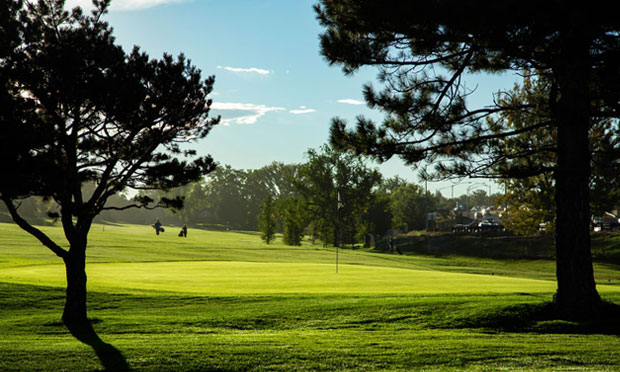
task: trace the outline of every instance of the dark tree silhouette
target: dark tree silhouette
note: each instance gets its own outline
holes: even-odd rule
[[[182,55],[175,58],[165,54],[162,59],[151,59],[136,47],[130,54],[114,43],[111,27],[101,19],[110,4],[110,0],[95,0],[92,14],[85,15],[79,7],[68,13],[63,9],[65,0],[45,0],[27,4],[20,0],[4,0],[0,6],[0,131],[0,198],[6,205],[15,223],[32,235],[64,261],[67,279],[66,302],[62,319],[71,330],[89,329],[87,318],[85,261],[89,230],[95,216],[108,209],[150,208],[158,206],[182,207],[182,200],[162,200],[156,203],[151,198],[138,198],[126,206],[106,207],[106,200],[125,189],[168,189],[195,181],[214,168],[211,157],[197,157],[195,151],[187,149],[187,144],[206,136],[219,119],[207,119],[211,102],[206,96],[211,92],[214,78],[201,79],[201,73]],[[59,215],[67,243],[55,242],[20,215],[19,200],[34,195],[51,198],[60,206]],[[82,185],[88,182],[96,186],[84,195]]]
[[[321,0],[315,9],[325,29],[321,36],[322,52],[330,64],[341,65],[345,73],[353,73],[362,66],[377,66],[386,89],[377,93],[370,85],[363,89],[368,106],[385,111],[387,117],[380,126],[365,118],[359,118],[355,130],[347,129],[344,121],[335,119],[330,133],[333,145],[384,160],[396,155],[411,164],[423,162],[434,163],[437,177],[451,174],[484,177],[523,177],[549,170],[553,171],[556,188],[556,254],[557,290],[554,299],[559,316],[574,318],[594,318],[602,306],[594,281],[589,238],[589,206],[590,156],[588,134],[595,117],[618,118],[620,66],[620,22],[606,2],[587,5],[567,1],[544,2],[524,1],[435,1]],[[507,71],[540,71],[551,84],[548,100],[551,115],[520,129],[504,127],[495,114],[505,110],[526,111],[532,107],[499,105],[496,101],[488,106],[471,108],[467,106],[467,97],[471,92],[465,84],[465,77],[470,73]],[[535,143],[512,153],[493,152],[498,142],[525,133],[533,133],[540,128],[553,128],[557,134],[555,146],[540,148]],[[493,165],[507,157],[528,157],[541,151],[554,151],[556,160],[551,169],[540,169],[541,164],[533,164],[528,168],[504,168],[500,174]]]

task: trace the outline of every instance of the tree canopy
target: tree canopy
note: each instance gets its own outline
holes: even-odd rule
[[[339,148],[374,156],[382,161],[396,155],[410,164],[432,163],[435,176],[524,177],[546,171],[553,171],[555,185],[556,223],[556,247],[558,288],[554,299],[559,316],[574,318],[595,316],[599,311],[601,302],[594,283],[589,240],[589,207],[590,161],[589,136],[594,117],[618,118],[620,92],[617,88],[620,77],[620,23],[607,2],[586,7],[569,1],[550,2],[516,1],[501,2],[419,1],[394,0],[388,3],[376,0],[321,0],[315,9],[324,30],[321,37],[321,51],[329,63],[340,65],[348,75],[363,66],[377,66],[384,89],[378,92],[370,85],[364,86],[364,96],[369,106],[385,112],[385,119],[380,125],[360,116],[354,130],[349,129],[343,120],[334,119],[331,130],[331,142]],[[529,105],[507,105],[498,103],[503,94],[498,95],[486,106],[469,108],[467,78],[482,72],[492,73],[507,71],[534,71],[550,83],[545,103],[549,108],[549,117],[539,116],[522,128],[507,127],[498,117],[498,113],[509,112],[528,114],[537,108]],[[520,148],[511,146],[509,152],[501,151],[500,143],[530,132],[533,139],[540,128],[556,132],[555,143],[531,143]],[[525,158],[542,152],[553,152],[555,159],[546,170],[546,164],[534,163],[527,167],[494,167],[505,158]]]
[[[506,192],[501,203],[507,205],[510,211],[506,216],[506,226],[516,233],[530,234],[537,231],[540,223],[544,223],[549,231],[554,224],[555,216],[554,194],[555,186],[553,171],[557,156],[554,151],[557,134],[557,130],[552,127],[538,129],[534,132],[526,132],[497,143],[498,150],[505,154],[518,153],[528,148],[537,149],[528,156],[506,156],[494,165],[500,173],[506,169],[521,169],[521,173],[530,177],[514,178],[505,180]],[[591,158],[590,205],[592,214],[599,217],[612,210],[617,206],[620,187],[617,171],[620,160],[618,128],[620,123],[616,120],[601,117],[593,119],[592,126],[589,135]],[[522,85],[515,85],[499,103],[509,106],[519,105],[533,107],[528,112],[507,111],[500,114],[499,118],[504,121],[504,125],[516,129],[526,127],[542,117],[550,118],[551,113],[548,101],[551,85],[547,77],[529,73],[524,76]]]
[[[35,2],[8,0],[0,5],[2,47],[0,53],[0,124],[3,134],[0,141],[1,171],[0,195],[14,221],[62,259],[67,269],[67,299],[63,319],[68,324],[86,322],[86,275],[84,270],[88,231],[95,217],[103,211],[160,206],[181,207],[181,200],[163,200],[159,203],[149,198],[138,198],[124,206],[108,206],[107,201],[127,188],[138,190],[169,189],[197,180],[214,168],[211,157],[198,155],[188,145],[206,136],[219,119],[208,118],[211,102],[207,97],[212,90],[214,77],[203,79],[199,70],[182,54],[175,58],[165,53],[161,59],[153,59],[136,47],[128,53],[115,43],[111,28],[103,19],[111,0],[95,0],[93,12],[85,15],[80,7],[66,12],[64,0],[42,0]],[[69,247],[53,241],[21,216],[17,201],[32,195],[53,199],[60,208],[59,215]],[[83,186],[88,183],[94,185],[86,195]]]
[[[325,242],[333,242],[337,244],[341,241],[354,242],[356,233],[363,232],[362,226],[368,221],[368,210],[372,197],[371,191],[379,184],[381,177],[376,169],[369,169],[363,161],[349,154],[337,152],[327,145],[318,150],[311,149],[307,151],[308,162],[302,165],[294,182],[295,187],[303,199],[311,220],[316,230]]]

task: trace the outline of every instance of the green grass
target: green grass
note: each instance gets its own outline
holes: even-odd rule
[[[613,307],[611,317],[591,324],[552,320],[545,305],[554,289],[552,260],[483,259],[462,256],[392,255],[362,250],[339,250],[339,273],[335,273],[335,251],[305,242],[301,247],[288,247],[281,244],[265,245],[255,233],[190,230],[188,239],[177,238],[173,227],[157,238],[149,226],[96,225],[90,237],[87,270],[89,277],[89,314],[100,337],[121,351],[133,371],[469,371],[617,371],[620,367],[620,315]],[[101,371],[101,363],[91,348],[73,338],[59,320],[64,300],[63,266],[57,257],[12,225],[0,223],[0,371]],[[620,273],[614,265],[596,265],[599,292],[609,301],[620,303]],[[44,227],[49,234],[61,238],[63,233],[56,227]]]
[[[146,291],[162,291],[187,294],[224,296],[278,294],[384,294],[447,293],[512,293],[526,290],[531,293],[549,292],[554,289],[554,283],[549,281],[481,275],[357,265],[339,265],[339,272],[335,273],[334,265],[307,263],[228,262],[188,261],[184,262],[130,263],[89,264],[90,290],[114,292],[140,293]],[[63,268],[59,264],[5,269],[0,275],[0,281],[62,286],[64,282]],[[609,286],[600,286],[603,291],[616,289]]]

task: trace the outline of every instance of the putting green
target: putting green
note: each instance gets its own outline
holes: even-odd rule
[[[127,263],[90,263],[87,267],[89,289],[110,292],[120,292],[137,293],[145,291],[160,291],[223,296],[233,295],[296,294],[401,294],[424,293],[473,293],[550,292],[555,290],[555,283],[550,281],[494,276],[404,269],[358,265],[339,265],[339,272],[335,273],[335,265],[308,263],[276,263],[213,261],[191,261],[185,262]],[[64,287],[64,265],[35,265],[9,268],[0,271],[0,281]]]

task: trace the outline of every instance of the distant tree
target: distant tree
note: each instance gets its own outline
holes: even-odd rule
[[[525,176],[512,178],[505,181],[506,194],[498,203],[509,207],[505,217],[507,227],[519,234],[531,234],[536,232],[540,223],[547,223],[547,229],[553,229],[555,221],[555,205],[554,201],[555,181],[553,172],[556,155],[553,151],[558,133],[554,128],[540,128],[534,133],[526,132],[496,144],[502,148],[496,151],[507,154],[523,152],[534,144],[540,150],[526,157],[507,156],[494,166],[500,169],[522,169]],[[620,177],[617,170],[620,165],[620,141],[618,121],[603,117],[592,119],[592,126],[589,134],[591,157],[590,206],[592,213],[599,216],[613,209],[618,203],[620,192]],[[517,105],[533,107],[529,112],[506,111],[499,114],[506,126],[518,130],[531,125],[542,118],[550,118],[551,110],[548,104],[552,85],[547,77],[525,73],[522,85],[516,85],[499,103],[508,107]],[[525,170],[531,169],[535,166],[541,171],[534,173]]]
[[[382,181],[379,187],[382,190],[387,194],[389,195],[395,192],[400,186],[407,185],[408,183],[407,181],[402,178],[398,176],[393,176],[395,177],[385,179],[383,180]]]
[[[384,92],[377,92],[370,86],[365,86],[364,93],[368,105],[386,112],[386,118],[379,127],[368,118],[359,117],[356,130],[347,129],[345,121],[335,119],[331,129],[331,141],[336,147],[374,156],[381,161],[398,155],[409,164],[432,163],[437,177],[460,176],[512,178],[553,171],[555,185],[556,230],[555,234],[557,290],[553,301],[560,317],[575,318],[594,318],[603,306],[594,281],[589,234],[590,213],[589,196],[591,170],[589,133],[595,117],[620,118],[620,68],[620,22],[609,2],[587,7],[575,2],[496,1],[392,1],[388,4],[377,0],[320,0],[315,11],[325,30],[321,36],[322,53],[331,64],[340,64],[348,75],[363,66],[377,66],[380,70],[380,80],[386,83]],[[550,117],[543,117],[520,129],[506,127],[496,114],[508,111],[527,114],[536,107],[501,105],[497,96],[490,106],[468,108],[467,99],[472,90],[465,84],[469,73],[534,70],[550,82],[548,104]],[[530,146],[497,153],[497,143],[528,133],[533,140],[540,129],[552,130],[557,134],[554,148],[532,142]],[[500,172],[493,165],[507,157],[527,158],[539,153],[550,153],[556,156],[549,170],[546,164],[532,163],[530,167],[505,168]]]
[[[490,206],[494,204],[494,202],[491,195],[488,194],[486,190],[482,189],[475,189],[470,194],[466,195],[467,204],[470,208],[473,207],[481,207]]]
[[[295,181],[294,184],[304,201],[304,205],[307,210],[317,235],[323,240],[325,245],[332,241],[331,236],[335,230],[337,201],[337,191],[334,182],[334,175],[333,164],[331,164],[314,150],[308,150],[308,162],[302,165]]]
[[[277,231],[276,217],[275,212],[275,203],[272,197],[269,194],[261,206],[261,213],[258,220],[258,225],[261,232],[261,239],[265,241],[268,244],[275,240],[275,235]]]
[[[420,230],[424,230],[426,226],[425,213],[426,215],[426,199],[423,187],[409,183],[399,186],[390,196],[391,209],[393,214],[392,226],[397,229]],[[434,210],[434,205],[429,205],[429,211]]]
[[[234,169],[227,165],[218,167],[215,171],[210,174],[207,180],[205,190],[210,210],[214,217],[216,223],[222,224],[234,229],[248,229],[248,208],[245,190],[247,178],[247,172]],[[255,228],[257,215],[254,215],[254,220],[252,224]]]
[[[502,222],[507,229],[519,235],[530,235],[537,234],[540,223],[547,223],[546,229],[552,231],[555,223],[555,205],[553,201],[553,193],[554,189],[552,176],[547,174],[541,174],[541,175],[525,178],[506,180],[506,193],[498,199],[498,206],[507,208],[502,215]]]
[[[620,169],[620,121],[603,120],[591,131],[592,155],[592,176],[590,184],[590,206],[593,214],[599,216],[603,216],[606,212],[610,212],[620,206],[620,172],[617,171]]]
[[[57,210],[57,206],[53,201],[48,198],[44,198],[35,196],[20,200],[16,205],[16,207],[19,211],[20,215],[30,221],[34,224],[41,225],[49,224],[54,222],[56,218],[49,218],[49,213],[53,214]],[[3,202],[0,206],[0,221],[5,222],[12,222],[9,212]]]
[[[393,212],[391,208],[391,203],[390,196],[386,191],[380,188],[372,193],[370,203],[367,212],[367,218],[368,224],[364,232],[372,234],[384,235],[392,228]]]
[[[182,224],[186,224],[202,222],[203,219],[202,214],[207,210],[208,204],[205,194],[205,185],[204,178],[198,181],[183,187],[185,189],[183,194],[185,203],[184,208],[180,211],[179,216]]]
[[[296,192],[293,187],[292,182],[297,166],[292,164],[285,164],[275,162],[255,170],[248,171],[245,184],[244,193],[247,205],[249,218],[254,218],[260,214],[260,205],[267,196],[271,196],[276,200],[281,200],[296,196]],[[253,226],[249,225],[248,228],[253,229]]]
[[[205,182],[204,178],[195,182],[172,189],[166,192],[156,192],[155,198],[183,199],[184,205],[182,209],[178,210],[165,210],[163,216],[156,217],[166,221],[166,223],[182,225],[204,222],[202,215],[208,208],[208,201],[206,197]],[[147,220],[153,220],[153,217]],[[161,195],[156,194],[161,193]]]
[[[107,209],[102,211],[95,217],[94,222],[100,223],[103,222],[109,222],[122,220],[122,216],[128,212],[125,210],[119,210]],[[106,202],[106,207],[114,207],[121,208],[132,203],[132,202],[123,191],[109,197]],[[97,184],[90,182],[82,184],[82,193],[84,199],[90,199],[97,188]],[[50,207],[47,212],[41,215],[47,215],[51,212],[59,210],[59,206],[51,200],[50,203]],[[159,200],[158,198],[153,200]]]
[[[261,206],[267,196],[271,195],[275,201],[297,195],[292,184],[292,180],[297,170],[297,165],[273,162],[273,163],[255,170],[248,170],[234,169],[228,165],[218,166],[218,169],[209,175],[202,186],[202,194],[204,199],[200,207],[208,209],[212,215],[211,222],[225,225],[235,229],[253,230],[258,232],[258,219],[261,212]]]
[[[502,207],[506,208],[502,215],[503,224],[516,234],[529,235],[537,233],[540,223],[547,223],[549,229],[553,228],[555,219],[554,184],[553,170],[556,159],[554,151],[554,139],[557,135],[556,130],[552,128],[538,128],[533,131],[527,131],[498,142],[494,145],[502,148],[496,151],[507,155],[494,165],[501,173],[511,169],[520,169],[513,177],[502,181],[506,193],[496,202]],[[519,131],[545,119],[550,120],[549,96],[551,85],[546,78],[536,79],[531,73],[525,73],[522,86],[517,85],[499,100],[499,104],[508,107],[521,106],[533,108],[526,111],[516,111],[508,110],[499,114],[500,120],[504,121],[504,126]],[[510,156],[514,154],[524,153],[533,148],[533,144],[537,150],[528,156]]]
[[[280,208],[282,211],[284,229],[283,234],[283,242],[288,245],[295,246],[299,246],[303,237],[305,228],[307,225],[307,217],[301,200],[294,198],[289,198],[281,201]]]
[[[379,184],[381,177],[377,170],[369,169],[363,161],[353,155],[338,152],[327,146],[323,146],[320,150],[309,149],[307,153],[308,161],[300,166],[294,185],[303,200],[313,225],[319,233],[325,244],[337,242],[336,234],[351,244],[366,223],[363,219],[369,206],[372,196],[371,190]],[[342,208],[338,212],[338,194],[343,202]],[[340,231],[336,231],[336,227],[340,227]]]
[[[266,177],[268,188],[271,194],[273,194],[275,199],[285,199],[298,196],[297,190],[295,188],[292,181],[295,177],[299,170],[299,164],[285,164],[277,162],[274,162],[258,170],[265,173],[269,176]]]
[[[93,13],[85,16],[79,7],[70,12],[64,11],[64,0],[47,0],[26,3],[16,0],[7,0],[0,4],[0,126],[2,133],[0,137],[0,196],[15,223],[62,259],[66,268],[67,287],[63,321],[72,330],[88,329],[86,298],[86,275],[85,264],[88,233],[95,217],[103,211],[161,206],[182,207],[182,200],[162,200],[158,202],[143,196],[124,206],[109,206],[107,202],[125,189],[168,189],[194,181],[214,169],[211,157],[195,157],[195,151],[187,149],[187,144],[206,136],[217,120],[208,119],[213,77],[202,80],[200,72],[181,55],[177,59],[165,54],[162,59],[151,59],[136,47],[128,54],[114,42],[111,28],[102,19],[110,4],[109,0],[95,1]],[[18,207],[19,200],[34,195],[50,198],[60,207],[58,214],[68,245],[58,243],[23,218]],[[82,192],[85,182],[96,185],[88,197]]]
[[[452,210],[455,206],[454,200],[447,198],[442,195],[440,191],[436,191],[434,197],[435,209],[438,210]]]
[[[264,172],[264,168],[265,167],[253,170],[247,170],[245,173],[245,180],[243,190],[243,196],[246,204],[247,220],[245,228],[249,230],[260,230],[260,225],[257,225],[264,201],[269,197],[273,200],[275,199],[275,194],[272,194],[269,185],[268,172]]]

